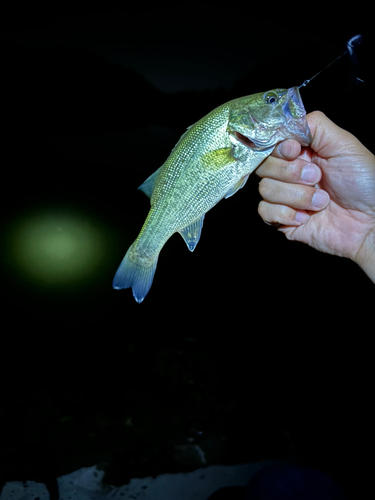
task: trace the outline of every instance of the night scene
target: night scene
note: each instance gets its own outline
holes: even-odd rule
[[[1,312],[0,500],[101,500],[105,499],[184,500],[355,500],[369,497],[374,476],[369,463],[373,442],[373,364],[370,343],[374,328],[375,270],[375,152],[372,121],[374,33],[364,14],[346,13],[341,22],[303,20],[288,10],[256,17],[249,6],[240,9],[194,2],[173,7],[137,5],[122,11],[84,11],[72,14],[15,12],[2,18],[2,189],[0,219]]]

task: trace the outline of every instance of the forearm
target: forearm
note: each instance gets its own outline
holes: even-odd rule
[[[362,269],[375,284],[375,228],[374,231],[370,232],[367,236],[361,248],[356,257],[355,261]]]

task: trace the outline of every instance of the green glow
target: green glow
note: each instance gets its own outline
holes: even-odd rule
[[[14,217],[7,228],[7,250],[6,260],[11,271],[17,278],[39,287],[51,289],[59,289],[73,286],[93,279],[103,265],[109,252],[108,232],[103,223],[98,223],[93,215],[73,208],[69,208],[44,207],[46,208],[31,211]]]

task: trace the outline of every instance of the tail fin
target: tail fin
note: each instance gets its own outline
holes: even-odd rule
[[[113,279],[113,289],[125,289],[131,287],[133,292],[133,296],[138,303],[141,303],[149,291],[152,284],[156,268],[158,258],[158,254],[151,266],[147,267],[141,265],[130,260],[129,255],[132,249],[132,245],[128,250],[119,267]]]

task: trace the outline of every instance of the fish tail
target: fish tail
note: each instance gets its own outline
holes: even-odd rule
[[[158,253],[153,261],[148,261],[146,266],[142,259],[138,258],[133,246],[133,244],[128,250],[120,265],[117,270],[113,280],[113,289],[121,289],[132,288],[134,298],[139,303],[141,303],[151,288],[157,264]]]

